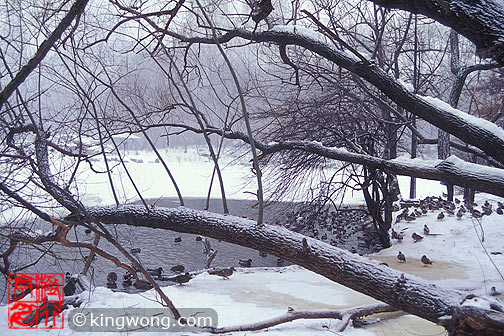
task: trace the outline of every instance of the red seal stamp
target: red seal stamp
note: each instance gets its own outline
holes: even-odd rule
[[[8,278],[9,284],[9,301],[8,314],[9,328],[14,329],[62,329],[64,326],[64,316],[62,312],[64,303],[64,277],[63,273],[11,273]]]

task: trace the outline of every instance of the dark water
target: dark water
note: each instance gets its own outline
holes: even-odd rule
[[[115,234],[122,246],[128,250],[138,247],[141,251],[136,256],[145,268],[164,268],[164,276],[176,275],[169,269],[176,265],[185,265],[185,270],[190,272],[205,268],[206,258],[203,241],[196,241],[196,235],[179,233],[166,230],[137,227],[125,225],[115,225],[107,227],[111,233]],[[258,251],[240,246],[216,240],[210,238],[211,247],[218,252],[212,263],[211,267],[222,267],[237,266],[240,259],[252,259],[252,267],[282,266],[289,263],[279,263],[277,256],[261,256]],[[87,250],[78,251],[57,245],[52,248],[54,255],[47,255],[36,265],[28,268],[22,272],[42,272],[81,273],[85,257],[89,254]],[[300,204],[275,202],[266,207],[264,216],[265,222],[284,225],[296,231],[293,221],[299,214]],[[99,286],[106,284],[108,273],[114,271],[119,275],[118,290],[134,292],[134,287],[123,288],[121,283],[122,275],[126,272],[108,260],[99,257],[93,262],[89,274],[94,284]],[[228,205],[232,215],[255,219],[258,212],[256,202],[241,200],[229,200]],[[326,242],[349,249],[354,246],[359,247],[359,238],[353,231],[345,234],[346,240],[331,234],[331,229],[326,229],[324,224],[319,229],[320,235],[324,232],[330,234]],[[11,259],[14,264],[20,264],[36,258],[42,253],[31,248],[19,249]],[[83,227],[69,234],[69,239],[83,242],[92,243],[93,236],[85,233]],[[119,257],[122,262],[126,262],[125,258],[110,244],[103,238],[98,245],[101,249]],[[205,199],[197,198],[187,198],[185,206],[201,210],[205,207]],[[175,207],[179,205],[177,199],[168,198],[155,201],[157,207]],[[209,211],[222,213],[222,202],[218,200],[211,200]],[[52,230],[49,223],[37,223],[38,227],[43,231]],[[5,288],[5,279],[1,279],[0,288]],[[0,294],[1,301],[5,302],[7,296]],[[181,242],[174,242],[177,237],[181,238]],[[170,282],[163,282],[162,285],[173,284]],[[361,251],[365,253],[370,251]]]
[[[116,234],[120,243],[128,250],[135,248],[140,248],[141,252],[136,255],[140,262],[147,268],[163,267],[165,276],[176,275],[169,269],[176,265],[184,265],[187,271],[194,271],[205,268],[206,258],[203,241],[196,241],[196,235],[173,232],[167,230],[138,227],[133,227],[126,225],[106,226],[112,234]],[[237,266],[240,259],[252,259],[252,267],[278,266],[277,257],[268,255],[264,257],[260,256],[258,251],[209,238],[211,247],[218,252],[212,263],[212,267],[222,267]],[[78,251],[57,245],[52,248],[54,255],[46,255],[37,265],[29,267],[21,272],[61,272],[80,273],[84,264],[84,260],[88,253],[85,249]],[[93,262],[89,273],[95,285],[105,285],[108,273],[114,271],[119,275],[118,290],[125,290],[121,284],[122,275],[125,271],[108,260],[99,257]],[[258,211],[254,201],[234,200],[229,200],[228,204],[231,214],[254,219]],[[296,206],[291,203],[276,203],[267,207],[265,211],[265,221],[272,223],[285,218],[285,213]],[[17,249],[10,262],[17,265],[37,258],[41,252],[28,248]],[[92,243],[93,236],[85,233],[84,227],[70,233],[68,239]],[[98,246],[105,251],[118,256],[123,263],[127,260],[109,243],[102,238]],[[187,198],[185,206],[195,209],[203,209],[205,205],[205,199],[193,198]],[[179,205],[177,199],[167,198],[156,201],[156,205],[160,207],[175,207]],[[223,213],[222,202],[218,200],[211,200],[209,211]],[[44,232],[52,229],[48,223],[36,223],[37,227]],[[5,288],[5,278],[1,278],[0,283],[1,288]],[[6,299],[6,295],[0,292],[0,298],[3,303]],[[174,242],[177,237],[182,238],[181,242]],[[132,286],[127,291],[135,291]],[[172,283],[168,281],[165,285]]]

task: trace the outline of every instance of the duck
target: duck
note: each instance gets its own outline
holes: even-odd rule
[[[66,296],[70,296],[75,294],[76,288],[75,284],[77,283],[78,279],[75,275],[75,277],[73,276],[68,272],[65,274],[67,282],[64,286],[64,290],[63,288],[64,294]]]
[[[445,216],[443,212],[442,211],[438,214],[437,219],[440,220],[444,219]]]
[[[156,268],[158,269],[147,269],[147,272],[151,275],[155,276],[160,277],[163,271],[163,268],[161,267]]]
[[[425,255],[424,254],[421,258],[421,262],[425,265],[432,265],[432,263],[430,259]]]
[[[425,224],[423,228],[423,231],[425,235],[429,235],[430,231],[429,227]]]
[[[229,275],[230,277],[236,269],[233,267],[229,267],[231,268],[226,268],[214,270],[207,271],[211,275],[215,275],[220,276],[224,279],[229,279]]]
[[[198,241],[202,241],[203,240],[201,236],[196,236],[195,240]]]
[[[115,283],[117,281],[118,277],[116,272],[110,272],[107,276],[107,281],[110,283]]]
[[[174,240],[175,243],[179,243],[183,240],[182,239],[179,235],[179,237],[176,237]]]
[[[497,296],[501,295],[501,293],[497,291],[495,286],[492,286],[490,289],[489,295],[492,296]]]
[[[423,239],[424,237],[420,235],[418,235],[415,231],[412,235],[412,237],[415,242],[415,243]]]
[[[139,279],[141,280],[137,280],[134,284],[134,287],[138,289],[145,289],[147,290],[152,288],[152,286],[148,281]]]
[[[183,285],[183,283],[187,283],[188,282],[192,279],[192,275],[188,272],[185,273],[185,274],[174,276],[176,277],[165,278],[162,280],[167,280],[169,281],[176,282],[180,285],[179,286]]]
[[[404,264],[406,262],[406,258],[404,254],[400,251],[399,251],[397,256],[397,260],[398,258],[399,262],[403,262]]]
[[[404,237],[403,234],[402,234],[398,232],[393,229],[392,230],[392,238],[396,239],[400,241],[403,240]]]
[[[171,267],[171,271],[179,273],[183,272],[185,269],[186,268],[182,265],[178,265]]]
[[[251,267],[252,263],[252,259],[249,258],[248,260],[243,260],[243,259],[238,261],[239,265],[243,267]]]
[[[85,230],[85,234],[88,235],[92,232],[92,230],[88,228],[86,229]]]
[[[126,272],[123,276],[123,281],[122,283],[123,287],[128,287],[132,285],[132,278],[133,276],[128,272]]]

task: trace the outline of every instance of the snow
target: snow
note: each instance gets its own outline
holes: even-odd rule
[[[498,168],[486,166],[478,164],[467,162],[453,155],[446,159],[447,162],[451,163],[455,166],[462,170],[469,171],[473,172],[483,177],[486,176],[491,178],[498,179],[496,178],[504,179],[504,170]]]
[[[415,166],[419,168],[432,168],[434,167],[442,161],[440,160],[429,160],[418,158],[412,158],[408,156],[402,155],[404,156],[400,156],[395,159],[389,160],[392,162],[401,163],[410,165]]]
[[[328,43],[326,37],[322,34],[318,32],[312,30],[298,25],[278,25],[273,27],[272,31],[274,31],[292,34],[302,36],[307,39],[320,43],[324,45],[335,53],[342,55],[355,61],[361,61],[355,55],[347,51],[340,51],[333,48]]]
[[[214,166],[212,161],[206,154],[205,150],[197,147],[190,147],[185,150],[181,148],[165,150],[161,151],[162,156],[175,179],[184,197],[206,197]],[[152,151],[128,151],[124,157],[128,170],[139,187],[144,198],[177,197],[177,193],[164,168]],[[253,191],[257,189],[252,183],[249,187],[246,183],[252,176],[247,158],[237,161],[227,155],[219,162],[225,185],[226,197],[234,199],[249,199],[253,197],[244,191]],[[83,203],[87,205],[113,204],[113,195],[108,182],[107,174],[95,174],[85,166],[83,171],[78,177],[80,181],[87,181],[82,186],[80,191]],[[118,157],[111,156],[116,166],[112,172],[114,183],[122,200],[139,200],[125,172],[118,163]],[[215,176],[211,197],[220,198],[220,193],[217,176]],[[94,163],[96,169],[105,171],[105,166],[100,160]]]
[[[416,95],[419,97],[434,106],[438,108],[446,111],[460,118],[465,120],[467,123],[475,125],[480,128],[484,129],[498,137],[504,142],[504,129],[503,129],[495,124],[482,118],[470,115],[464,112],[452,107],[447,103],[437,98],[432,97],[428,96]]]
[[[406,82],[399,78],[398,81],[407,91],[412,92],[414,91],[413,85],[409,83],[406,83]]]
[[[399,251],[403,252],[407,259],[407,264],[396,266],[400,268],[413,269],[421,273],[438,272],[437,263],[442,263],[444,272],[446,263],[455,268],[445,269],[451,275],[445,278],[441,277],[437,282],[443,285],[464,289],[471,288],[475,294],[487,294],[491,286],[495,286],[500,293],[504,287],[504,281],[500,273],[504,267],[504,252],[502,244],[504,237],[502,230],[502,223],[504,216],[498,215],[494,210],[491,215],[476,219],[466,213],[460,220],[445,212],[445,218],[441,220],[436,219],[440,210],[429,213],[410,222],[402,221],[393,225],[394,230],[404,233],[404,239],[402,243],[396,241],[392,247],[378,252],[375,257],[389,257],[396,263],[395,257]],[[497,201],[503,202],[502,198],[485,194],[477,194],[476,203],[480,205],[474,208],[482,212],[481,206],[487,199],[495,210],[497,206]],[[424,254],[428,256],[435,265],[431,267],[423,266],[420,262],[420,258]],[[415,232],[425,237],[420,242],[414,243],[411,236]],[[430,228],[430,235],[424,235],[423,230],[425,224]],[[490,252],[503,253],[494,255]]]
[[[502,229],[503,216],[493,213],[480,219],[466,215],[460,220],[448,215],[442,220],[437,220],[438,211],[433,211],[411,222],[400,222],[393,225],[395,230],[405,232],[403,242],[393,241],[393,246],[368,257],[380,261],[385,261],[393,268],[419,276],[439,285],[457,288],[478,295],[486,295],[493,285],[500,292],[504,292],[504,281],[500,273],[504,267],[504,233]],[[218,312],[220,327],[260,321],[284,314],[289,306],[299,310],[341,309],[376,303],[373,299],[337,284],[319,275],[297,266],[291,266],[284,268],[240,268],[227,281],[205,273],[198,274],[187,285],[161,287],[178,308],[213,308]],[[180,185],[184,196],[206,197],[209,179],[214,165],[198,148],[188,148],[185,154],[182,149],[162,152],[169,166]],[[144,192],[145,197],[172,197],[176,195],[163,168],[152,153],[143,151],[130,151],[125,157],[128,167]],[[355,329],[351,326],[339,335],[361,336],[374,335],[402,335],[405,329],[416,334],[440,334],[443,329],[431,323],[410,315],[388,314],[377,324],[363,329]],[[93,308],[119,307],[126,308],[159,307],[153,290],[138,295],[116,292],[99,286],[91,292],[85,292],[79,295],[84,301],[83,307]],[[254,178],[250,171],[249,156],[238,160],[225,155],[222,160],[223,173],[229,198],[250,198],[243,190],[254,190],[254,186],[245,183]],[[334,335],[333,327],[340,321],[321,319],[317,320],[299,320],[253,333],[260,335]],[[93,174],[88,169],[77,177],[88,184],[80,189],[85,204],[112,204],[113,199],[109,190],[105,174]],[[440,195],[446,188],[438,182],[417,179],[417,198]],[[123,198],[134,199],[135,195],[124,173],[117,165],[113,170],[113,177]],[[62,330],[32,330],[29,335],[75,335],[68,327]],[[26,330],[8,330],[6,317],[0,320],[0,335],[26,335]],[[504,203],[502,198],[485,194],[477,194],[478,210],[487,199],[496,209],[498,200]],[[490,301],[479,298],[465,301],[465,305],[488,308]],[[361,193],[348,193],[345,203],[363,203]],[[402,194],[407,196],[410,178],[398,176]],[[423,266],[419,259],[425,254],[432,260],[433,266]],[[415,244],[410,236],[414,231],[426,237],[421,241]],[[399,263],[395,257],[400,250],[406,255],[407,263]],[[426,223],[433,235],[425,236],[422,229]],[[7,317],[7,306],[0,306],[0,316]],[[401,156],[397,161],[412,161]],[[244,335],[242,331],[228,335]],[[101,162],[97,161],[93,164],[100,168]],[[432,166],[436,161],[426,163]],[[218,192],[214,191],[214,196],[218,197]]]
[[[273,31],[284,32],[303,36],[315,41],[325,44],[327,43],[327,41],[324,35],[320,33],[299,25],[278,25],[272,28]]]
[[[479,297],[475,297],[473,298],[467,299],[463,302],[462,306],[466,306],[485,309],[488,310],[490,310],[491,309],[489,301]]]

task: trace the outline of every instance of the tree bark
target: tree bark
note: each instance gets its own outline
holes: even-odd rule
[[[5,87],[0,93],[0,110],[5,102],[7,101],[12,94],[26,79],[35,68],[40,64],[54,44],[62,35],[64,31],[68,28],[74,19],[82,14],[89,0],[76,0],[68,12],[48,38],[41,43],[35,54],[26,65],[22,67],[20,71],[16,75]]]
[[[320,241],[293,232],[281,227],[264,224],[259,226],[253,221],[233,216],[217,214],[180,207],[172,209],[164,208],[157,208],[146,210],[143,206],[125,206],[93,207],[88,209],[91,215],[104,223],[122,223],[130,225],[170,230],[178,232],[198,234],[263,251],[302,266],[327,278],[400,309],[436,323],[440,317],[449,314],[458,305],[466,295],[459,291],[438,286],[415,276],[406,275],[369,259],[353,254]],[[303,238],[308,243],[309,249],[303,248]],[[76,219],[70,215],[69,220]]]
[[[259,42],[270,42],[288,45],[296,45],[311,51],[368,81],[401,107],[439,128],[480,149],[488,155],[504,164],[504,130],[497,128],[493,123],[461,113],[454,112],[449,109],[433,103],[409,91],[389,74],[371,62],[366,62],[346,53],[339,51],[331,46],[303,34],[286,31],[274,30],[262,32],[252,32],[240,29],[236,29],[223,34],[218,39],[219,43],[229,42],[233,39],[238,38]],[[187,43],[215,44],[215,40],[211,38],[195,37],[187,37],[156,27],[158,31],[169,35]]]
[[[453,156],[443,161],[432,161],[414,160],[403,158],[388,160],[375,157],[369,155],[353,153],[341,148],[327,147],[318,142],[312,141],[295,140],[276,142],[266,144],[256,140],[254,145],[266,155],[287,150],[300,150],[312,153],[326,158],[364,165],[397,175],[413,176],[426,179],[442,181],[449,184],[472,188],[476,190],[504,197],[504,170],[466,162]],[[223,133],[220,129],[210,128],[206,132],[222,135],[230,139],[239,139],[245,142],[249,141],[248,137],[242,132],[227,132]],[[202,131],[185,125],[176,125],[197,133]]]
[[[475,44],[478,53],[482,58],[491,57],[500,63],[504,65],[504,41],[501,36],[504,36],[504,7],[496,1],[453,0],[369,0],[379,5],[389,8],[393,8],[405,10],[412,13],[422,14],[431,18],[447,26],[452,28]]]

